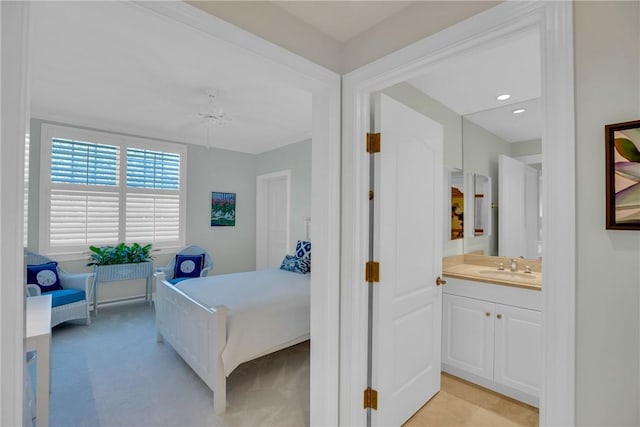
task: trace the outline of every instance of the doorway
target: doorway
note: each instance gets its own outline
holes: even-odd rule
[[[373,93],[415,77],[442,59],[527,29],[537,28],[541,36],[542,93],[545,127],[542,137],[543,161],[547,168],[542,180],[543,216],[549,218],[542,233],[546,250],[543,283],[551,284],[543,290],[544,307],[543,326],[542,387],[540,407],[540,424],[574,424],[575,392],[574,380],[575,360],[574,346],[575,292],[575,271],[565,266],[573,266],[575,258],[575,233],[573,225],[575,188],[573,79],[572,10],[570,3],[504,3],[496,7],[343,77],[343,142],[343,265],[354,267],[343,269],[343,283],[359,283],[363,281],[361,270],[367,259],[366,193],[369,165],[366,154],[360,144],[350,143],[361,140],[370,127],[370,100]],[[364,369],[347,369],[356,360],[367,360],[366,320],[367,315],[366,286],[343,286],[341,302],[341,363],[343,375],[341,385],[341,422],[348,424],[364,424],[366,413],[360,403],[366,382]],[[555,212],[556,206],[567,206],[553,202],[569,197],[570,211],[560,215]],[[382,306],[388,302],[378,301]]]

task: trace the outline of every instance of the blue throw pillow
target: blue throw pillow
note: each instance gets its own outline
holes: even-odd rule
[[[295,255],[296,257],[301,258],[309,259],[310,261],[311,255],[311,242],[307,240],[298,240],[296,244]]]
[[[310,259],[306,258],[301,258],[291,255],[286,255],[282,262],[280,269],[293,272],[304,274],[308,273],[310,270]]]
[[[185,255],[177,254],[175,261],[174,278],[181,278],[200,277],[204,262],[204,254],[190,255]]]
[[[62,289],[57,271],[57,267],[58,263],[54,261],[45,264],[33,265],[27,265],[27,284],[35,284],[39,286],[42,293]]]

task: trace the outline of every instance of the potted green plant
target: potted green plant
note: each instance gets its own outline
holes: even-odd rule
[[[153,272],[153,266],[151,252],[152,245],[148,244],[143,246],[135,242],[131,246],[121,243],[115,246],[101,246],[103,247],[90,246],[90,253],[88,266],[94,266],[94,310],[97,315],[98,284],[104,282],[131,280],[142,279],[146,279],[146,290],[145,299],[149,301],[151,290],[151,280]]]
[[[90,256],[88,266],[95,266],[112,265],[149,262],[152,260],[151,251],[152,245],[150,244],[143,246],[137,243],[133,243],[130,247],[123,242],[115,246],[101,246],[103,247],[90,246]]]

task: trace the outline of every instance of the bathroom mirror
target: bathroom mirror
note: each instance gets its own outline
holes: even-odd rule
[[[521,133],[529,139],[520,141],[516,140],[512,142],[481,126],[482,120],[477,120],[486,112],[480,112],[463,117],[463,163],[465,170],[469,175],[468,182],[473,185],[474,193],[483,195],[474,200],[473,221],[474,226],[473,233],[465,234],[464,253],[481,252],[487,255],[513,257],[538,258],[542,256],[542,243],[540,239],[542,223],[539,190],[539,184],[542,171],[541,156],[541,142],[539,121],[531,118],[538,127],[531,125],[530,133]],[[527,108],[534,116],[540,103],[539,99],[528,102]],[[510,110],[505,114],[513,114]]]

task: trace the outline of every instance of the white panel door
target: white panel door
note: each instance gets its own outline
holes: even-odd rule
[[[443,294],[443,310],[442,363],[470,372],[487,379],[493,380],[494,344],[494,303],[452,295]]]
[[[374,258],[380,262],[380,283],[375,285],[374,311],[372,385],[378,392],[378,409],[372,412],[372,424],[379,426],[399,426],[409,418],[440,389],[441,329],[441,289],[435,283],[436,277],[441,274],[443,225],[443,132],[440,124],[380,93],[375,98],[375,131],[381,133],[381,153],[375,155],[374,216]]]
[[[524,163],[510,157],[503,155],[499,155],[499,178],[498,182],[499,190],[498,215],[498,256],[517,257],[526,255],[525,238],[525,227],[524,223],[525,213],[525,186]]]
[[[542,329],[541,312],[506,305],[496,304],[495,335],[495,357],[494,380],[499,383],[522,391],[535,396],[540,395]]]
[[[256,219],[256,269],[278,267],[289,250],[290,202],[290,170],[257,176]]]
[[[268,181],[268,219],[267,226],[268,240],[267,267],[276,267],[280,265],[284,256],[287,252],[287,230],[288,224],[286,211],[288,206],[287,187],[287,179],[283,177],[281,178]]]

